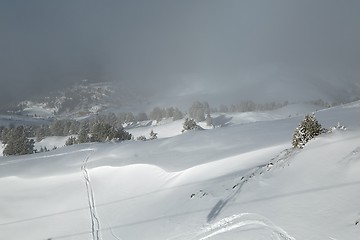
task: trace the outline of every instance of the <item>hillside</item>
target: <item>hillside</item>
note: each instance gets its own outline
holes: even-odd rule
[[[207,85],[201,82],[188,82],[173,85],[161,90],[150,90],[146,91],[136,88],[129,83],[123,82],[91,82],[83,80],[60,90],[53,91],[43,95],[38,95],[7,105],[1,102],[0,111],[2,115],[15,115],[40,119],[68,118],[81,119],[98,114],[129,112],[136,114],[140,112],[149,112],[155,107],[176,107],[185,112],[195,101],[208,102],[212,108],[218,108],[224,105],[238,105],[248,101],[257,104],[267,106],[285,103],[309,105],[320,105],[315,109],[343,104],[358,99],[360,88],[359,84],[351,84],[335,85],[324,82],[315,84],[308,80],[298,81],[301,76],[290,75],[286,77],[270,74],[276,81],[272,79],[273,87],[266,89],[258,97],[257,86],[265,86],[270,77],[261,77],[252,83],[245,84],[241,89],[215,84]]]
[[[303,117],[306,106],[269,113],[254,113],[217,116],[225,123],[213,129],[180,133],[181,122],[164,123],[157,126],[145,126],[130,130],[139,135],[146,134],[153,128],[159,133],[159,139],[150,141],[131,141],[119,143],[90,143],[61,148],[50,152],[17,157],[0,157],[0,227],[1,237],[5,239],[161,239],[282,239],[292,240],[333,239],[350,240],[357,239],[360,233],[360,202],[360,177],[358,173],[360,169],[360,102],[349,104],[316,112],[317,119],[327,128],[340,122],[347,127],[346,131],[335,130],[332,134],[325,134],[309,142],[303,150],[290,150],[292,133]],[[300,114],[289,117],[289,111]]]
[[[93,115],[108,109],[118,109],[126,108],[130,106],[144,104],[147,100],[142,96],[134,92],[130,88],[122,86],[121,83],[107,82],[98,82],[92,83],[84,80],[61,90],[54,91],[42,96],[36,96],[29,99],[24,99],[17,104],[6,107],[3,107],[2,112],[38,118],[52,118],[56,117],[61,118],[72,118]]]

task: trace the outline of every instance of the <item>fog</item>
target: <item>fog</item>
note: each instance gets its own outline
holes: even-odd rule
[[[5,103],[25,97],[41,94],[70,84],[85,79],[92,81],[117,81],[125,86],[149,92],[154,95],[168,92],[181,94],[192,93],[231,93],[238,92],[254,99],[265,95],[274,96],[287,92],[286,98],[291,97],[291,87],[304,85],[307,89],[318,88],[323,85],[337,87],[359,82],[360,46],[360,1],[313,0],[291,1],[287,0],[249,1],[228,0],[224,1],[203,0],[195,1],[146,1],[131,0],[127,1],[66,0],[62,1],[39,1],[1,0],[0,5],[0,101]]]

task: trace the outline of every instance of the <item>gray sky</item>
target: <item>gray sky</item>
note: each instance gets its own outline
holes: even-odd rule
[[[0,101],[5,102],[23,96],[31,95],[57,88],[82,79],[126,82],[131,85],[145,89],[157,89],[161,86],[161,90],[191,82],[198,85],[208,87],[210,91],[221,88],[225,91],[228,85],[230,90],[241,89],[253,83],[270,84],[278,78],[308,79],[330,83],[348,81],[359,82],[360,48],[360,1],[316,0],[247,0],[177,0],[143,0],[114,1],[76,0],[47,1],[27,0],[0,0]]]

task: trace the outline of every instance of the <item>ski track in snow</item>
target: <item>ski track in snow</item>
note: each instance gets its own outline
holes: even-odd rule
[[[215,223],[209,225],[194,238],[189,237],[196,234],[187,233],[177,236],[168,239],[182,239],[203,240],[210,239],[214,236],[230,232],[234,230],[267,230],[269,239],[280,240],[297,240],[291,236],[284,230],[280,227],[273,224],[270,220],[259,214],[251,213],[244,213],[235,215],[222,219]],[[233,185],[232,189],[237,191],[231,192],[224,200],[220,200],[210,212],[207,218],[208,223],[212,221],[219,216],[222,211],[227,205],[231,205],[241,191],[244,184],[256,177],[279,168],[284,168],[289,165],[291,160],[291,159],[299,152],[291,148],[282,151],[274,157],[266,164],[255,167],[242,176],[239,182]]]
[[[217,222],[212,224],[208,226],[193,239],[196,240],[203,240],[210,239],[215,236],[221,234],[227,233],[234,230],[248,230],[253,229],[268,230],[270,239],[281,240],[297,240],[291,236],[284,230],[280,227],[275,225],[268,219],[258,214],[252,213],[243,213],[224,218]]]
[[[95,199],[94,192],[88,171],[86,166],[88,161],[90,157],[93,152],[91,152],[85,159],[82,166],[81,167],[85,181],[87,193],[91,222],[91,231],[93,240],[101,240],[101,236],[100,225],[99,217],[97,215],[95,204]]]

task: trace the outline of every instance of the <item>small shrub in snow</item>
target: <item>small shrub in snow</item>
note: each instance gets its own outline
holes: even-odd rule
[[[292,144],[294,148],[303,148],[308,141],[314,138],[324,132],[324,130],[321,125],[316,119],[314,114],[310,115],[306,115],[304,119],[295,130],[293,136]]]
[[[136,140],[141,141],[146,141],[147,140],[145,136],[139,136],[139,138],[138,136]]]
[[[335,126],[331,127],[328,131],[328,133],[332,133],[333,131],[338,130],[345,131],[346,129],[347,128],[343,125],[342,125],[338,122],[339,123]]]
[[[182,132],[183,132],[196,129],[200,129],[200,128],[196,123],[194,119],[192,119],[186,118],[184,124],[183,123],[183,128]]]
[[[49,150],[48,150],[46,146],[45,147],[41,147],[39,151],[40,153],[45,152],[51,151]]]
[[[152,140],[157,139],[157,133],[156,133],[152,130],[151,129],[150,136],[150,140]]]

